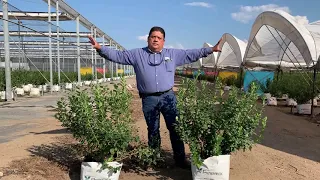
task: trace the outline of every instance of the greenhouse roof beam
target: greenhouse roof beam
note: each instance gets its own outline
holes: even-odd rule
[[[49,45],[49,42],[47,41],[22,41],[21,40],[20,45]],[[70,42],[66,41],[64,42],[60,42],[59,44],[60,46],[65,45],[76,46],[76,43],[78,42]],[[91,48],[91,43],[87,42],[80,42],[80,46],[90,46]],[[9,41],[10,45],[14,45],[14,44],[18,45],[20,43],[18,42]],[[50,43],[53,45],[57,45],[57,43],[55,42]],[[109,46],[109,43],[106,43],[103,45],[108,46]],[[4,42],[0,41],[0,44],[4,44]],[[101,42],[97,42],[102,45],[103,43]]]
[[[12,20],[38,20],[47,21],[48,19],[49,13],[47,12],[27,12],[15,11],[11,11],[9,12],[8,13],[8,18]],[[59,21],[69,21],[73,19],[65,13],[64,12],[60,12],[59,15]],[[57,16],[56,17],[56,12],[52,12],[51,15],[51,20],[56,20]],[[3,15],[3,12],[0,12],[0,16],[2,19]]]
[[[38,37],[49,37],[49,33],[47,32],[41,31],[43,32],[26,31],[10,31],[9,34],[11,36],[21,36]],[[75,32],[59,32],[59,36],[62,37],[71,37],[75,38],[77,37],[77,33]],[[87,38],[88,35],[90,35],[90,32],[80,32],[79,35],[82,38]],[[53,37],[57,36],[57,34],[56,32],[52,32],[51,35]],[[0,36],[4,36],[3,31],[0,31]]]
[[[74,20],[79,16],[79,21],[83,26],[89,30],[93,27],[96,29],[97,35],[97,36],[102,37],[104,36],[107,40],[112,42],[112,45],[116,45],[119,49],[125,50],[125,48],[118,43],[108,35],[84,17],[81,14],[71,7],[64,1],[59,0],[59,10],[60,10],[66,13]],[[51,0],[51,5],[55,7],[58,0]],[[49,2],[46,0],[42,0],[47,3]]]

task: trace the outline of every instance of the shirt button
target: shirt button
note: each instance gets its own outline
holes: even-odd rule
[[[158,85],[158,82],[157,83]]]
[[[156,75],[157,77],[157,74]]]

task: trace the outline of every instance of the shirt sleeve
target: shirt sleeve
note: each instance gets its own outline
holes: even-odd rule
[[[209,48],[191,49],[187,50],[177,49],[174,50],[175,58],[175,60],[176,66],[180,66],[185,64],[189,64],[197,61],[201,58],[206,57],[211,54],[213,53],[212,47],[207,47]]]
[[[102,57],[110,61],[121,64],[126,65],[133,65],[135,60],[134,58],[133,51],[135,50],[127,50],[119,51],[121,50],[116,50],[103,46],[102,46],[100,50],[97,50],[97,53]]]

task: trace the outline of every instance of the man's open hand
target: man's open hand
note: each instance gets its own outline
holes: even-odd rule
[[[216,45],[212,48],[213,50],[213,52],[221,52],[222,48],[222,43],[221,45],[223,38],[222,36],[221,38]]]
[[[93,37],[89,35],[88,38],[89,38],[89,42],[91,43],[94,48],[98,50],[102,48],[101,47],[99,43],[97,43],[97,42]]]

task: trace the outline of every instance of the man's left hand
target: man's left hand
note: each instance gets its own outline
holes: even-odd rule
[[[221,37],[221,38],[216,45],[212,48],[213,50],[213,52],[221,52],[222,47],[221,46],[221,42],[222,44],[223,37]]]

